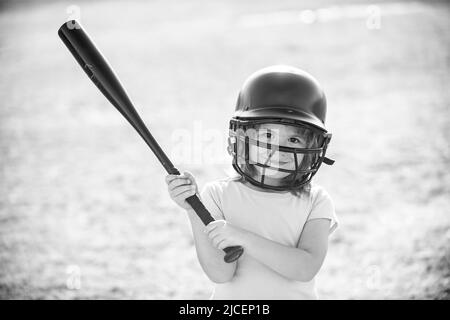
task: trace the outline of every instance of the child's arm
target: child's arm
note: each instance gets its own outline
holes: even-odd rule
[[[195,194],[198,190],[194,177],[189,172],[185,172],[181,175],[167,175],[166,180],[171,198],[181,207],[186,210],[191,224],[198,259],[202,268],[210,280],[217,283],[223,283],[231,280],[234,275],[236,267],[236,262],[230,263],[224,262],[224,252],[214,247],[205,231],[205,227],[203,223],[195,212],[185,200],[186,198]]]
[[[232,245],[242,245],[246,253],[252,256],[259,261],[280,274],[287,278],[300,281],[308,281],[312,280],[319,270],[323,262],[327,252],[330,223],[330,219],[316,219],[308,221],[305,225],[298,247],[289,247],[260,236],[252,232],[241,229],[233,226],[228,223],[213,222],[207,226],[208,234],[216,246],[220,249]]]
[[[237,262],[228,263],[224,262],[224,252],[221,250],[213,246],[205,230],[205,226],[196,213],[192,209],[187,211],[191,224],[198,259],[202,268],[210,280],[216,283],[221,283],[230,281],[233,277],[236,269]]]

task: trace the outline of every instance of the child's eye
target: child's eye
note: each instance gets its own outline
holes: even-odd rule
[[[263,139],[271,139],[273,136],[271,132],[263,132],[259,134],[259,137]]]
[[[298,144],[302,142],[300,139],[293,137],[291,138],[289,138],[289,142],[293,143]]]

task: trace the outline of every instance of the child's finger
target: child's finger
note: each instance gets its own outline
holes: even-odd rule
[[[218,249],[221,249],[222,250],[228,247],[232,246],[227,239],[225,239],[218,244]]]
[[[209,234],[208,235],[209,238],[213,241],[217,241],[221,239],[224,239],[224,234],[220,232],[220,229],[216,229],[214,230]]]
[[[189,179],[187,178],[189,177],[184,174],[177,175],[171,174],[170,174],[165,177],[166,182],[169,183],[175,179],[180,178]]]
[[[170,193],[173,197],[177,197],[183,193],[187,191],[190,191],[195,192],[195,186],[189,185],[182,185],[184,186],[179,186],[171,190]]]
[[[216,220],[211,222],[206,226],[205,227],[205,232],[209,234],[210,232],[219,227],[225,224],[225,220]]]
[[[185,171],[184,170],[183,175],[191,181],[191,183],[195,184],[196,182],[195,183],[195,178],[189,171]]]
[[[174,179],[168,184],[169,188],[169,189],[173,189],[179,186],[186,185],[191,185],[191,184],[190,180],[183,178],[177,178],[179,179]]]
[[[217,244],[221,241],[225,239],[226,238],[222,235],[224,234],[218,234],[214,235],[214,237],[210,237],[209,240],[213,243],[216,248],[217,246]]]
[[[213,244],[216,248],[219,248],[219,246],[224,240],[225,242],[225,238],[223,237],[218,236],[216,237],[212,240]]]
[[[170,174],[166,176],[165,179],[166,183],[168,184],[175,179],[181,177],[178,175],[174,175]]]
[[[174,197],[175,200],[179,202],[181,202],[185,200],[189,197],[195,194],[196,193],[195,190],[189,190],[184,192]]]

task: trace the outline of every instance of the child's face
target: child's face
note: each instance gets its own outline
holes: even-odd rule
[[[306,148],[306,137],[302,136],[297,128],[293,126],[276,124],[262,124],[250,134],[253,139],[266,143],[282,146],[296,148]],[[271,150],[264,148],[250,145],[249,152],[249,158],[250,162],[256,162],[274,167],[290,170],[295,170],[295,163],[294,154],[291,153],[281,152],[277,150]],[[274,170],[267,168],[264,173],[268,177],[278,179],[288,176],[291,173]],[[303,159],[303,154],[297,154],[297,160],[299,166]],[[263,174],[263,168],[255,166],[259,173]]]

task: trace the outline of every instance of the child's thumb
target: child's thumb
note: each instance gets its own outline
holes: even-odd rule
[[[196,184],[195,179],[195,177],[188,171],[183,171],[183,174],[190,180],[192,184]]]

